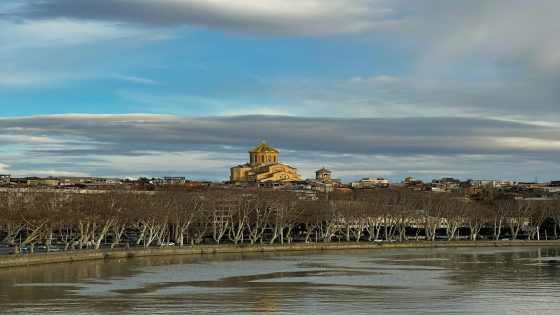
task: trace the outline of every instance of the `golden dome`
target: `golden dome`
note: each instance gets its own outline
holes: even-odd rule
[[[270,146],[264,141],[261,144],[254,148],[248,151],[250,153],[278,153],[280,152],[276,149]]]
[[[333,172],[329,170],[328,170],[323,167],[323,168],[315,172],[318,173],[323,174],[327,174],[327,173],[329,174]]]

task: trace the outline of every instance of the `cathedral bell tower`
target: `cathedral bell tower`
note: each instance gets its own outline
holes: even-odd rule
[[[265,165],[274,164],[278,163],[279,159],[278,158],[279,154],[278,150],[270,146],[264,141],[260,145],[248,151],[250,158],[250,165]]]

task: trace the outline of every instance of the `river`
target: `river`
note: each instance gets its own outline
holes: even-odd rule
[[[557,314],[560,307],[560,247],[490,247],[486,248],[447,248],[344,250],[298,252],[152,257],[67,263],[0,269],[0,313],[13,314],[197,314],[366,314],[391,312],[395,314],[511,314],[516,313]]]

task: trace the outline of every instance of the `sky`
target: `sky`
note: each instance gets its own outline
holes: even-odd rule
[[[396,183],[409,176],[425,180],[444,177],[551,181],[560,179],[560,35],[560,1],[482,0],[451,1],[351,0],[5,0],[0,3],[0,172],[20,176],[77,176],[136,177],[183,176],[197,180],[228,180],[229,167],[248,162],[247,150],[264,140],[281,151],[280,161],[297,168],[304,179],[314,177],[314,171],[324,166],[333,171],[333,176],[349,181],[365,177],[385,177]]]

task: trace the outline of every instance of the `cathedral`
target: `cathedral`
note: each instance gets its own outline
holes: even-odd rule
[[[248,151],[250,160],[249,163],[232,167],[231,170],[230,182],[235,183],[248,182],[253,183],[278,182],[301,181],[300,176],[297,172],[297,169],[284,164],[279,163],[279,151],[263,141],[260,145]]]

